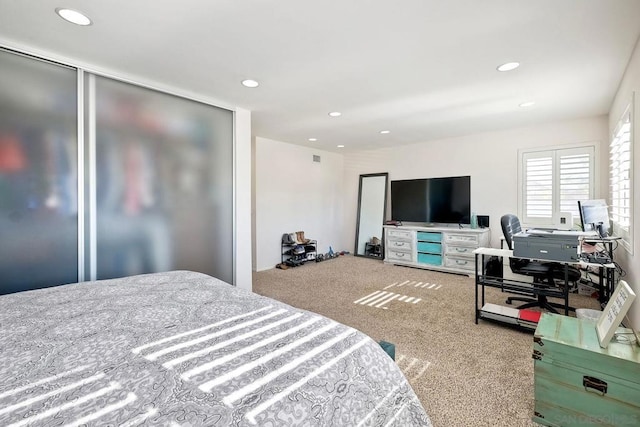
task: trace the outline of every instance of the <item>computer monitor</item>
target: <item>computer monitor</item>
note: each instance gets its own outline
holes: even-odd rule
[[[583,231],[597,231],[600,237],[606,237],[608,233],[610,221],[607,202],[603,199],[595,199],[593,200],[578,201],[580,215]]]

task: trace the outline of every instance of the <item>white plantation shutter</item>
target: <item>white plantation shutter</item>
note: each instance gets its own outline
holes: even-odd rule
[[[593,179],[592,175],[593,160],[593,156],[588,153],[582,153],[566,154],[560,153],[560,203],[559,212],[571,212],[574,218],[579,218],[578,201],[591,199],[592,192],[591,190]]]
[[[613,132],[610,148],[609,170],[610,174],[610,213],[612,218],[613,234],[622,238],[622,243],[630,252],[632,248],[632,196],[632,167],[631,110],[629,106]]]
[[[526,151],[521,153],[522,166],[521,209],[521,221],[526,224],[551,226],[560,212],[572,212],[575,221],[579,219],[578,200],[585,200],[593,198],[594,190],[594,164],[595,150],[594,146],[582,146],[584,147],[558,149],[539,151]]]
[[[553,156],[546,153],[536,153],[525,159],[525,223],[534,218],[546,218],[551,219],[553,211]]]

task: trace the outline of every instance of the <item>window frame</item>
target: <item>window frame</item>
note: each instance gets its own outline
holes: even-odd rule
[[[525,161],[529,158],[541,157],[547,154],[553,158],[552,163],[552,174],[554,178],[560,177],[560,154],[570,154],[571,151],[578,153],[582,151],[590,155],[589,199],[594,199],[599,197],[600,157],[600,146],[603,144],[599,141],[588,141],[590,142],[518,149],[518,215],[522,222],[523,226],[539,226],[554,227],[561,212],[566,212],[561,210],[561,206],[559,188],[559,182],[552,185],[552,212],[551,217],[538,218],[534,217],[530,217],[526,215],[526,179],[525,175],[526,169]],[[579,215],[574,214],[572,219],[573,221],[573,228],[579,228],[580,224],[580,219]]]
[[[611,215],[612,235],[620,238],[619,243],[629,254],[633,255],[634,251],[634,152],[634,95],[633,93],[631,99],[616,122],[616,124],[610,135],[610,140],[608,145],[609,153],[607,169],[608,173],[608,203],[611,207],[610,213]],[[629,122],[629,195],[628,199],[629,207],[629,227],[621,226],[615,219],[613,201],[613,181],[612,145],[617,139],[617,135],[626,118]]]

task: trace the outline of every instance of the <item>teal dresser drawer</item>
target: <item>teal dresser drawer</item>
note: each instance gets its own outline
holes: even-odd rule
[[[417,246],[418,252],[422,252],[434,254],[441,254],[442,250],[442,247],[440,243],[435,243],[418,241]]]
[[[441,242],[442,240],[442,233],[438,232],[426,232],[418,231],[417,234],[417,240],[419,241],[434,242]]]
[[[441,265],[442,261],[442,257],[443,256],[434,254],[418,253],[418,263],[433,265]]]

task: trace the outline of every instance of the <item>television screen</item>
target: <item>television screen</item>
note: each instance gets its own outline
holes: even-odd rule
[[[458,177],[448,177],[391,181],[391,197],[392,219],[407,222],[434,223],[448,223],[469,224],[471,215],[470,208],[470,176],[462,176]]]
[[[428,191],[427,180],[423,179],[416,179],[412,180],[391,181],[391,197],[392,219],[409,222],[426,222],[428,205]]]
[[[608,233],[610,219],[609,218],[608,205],[604,199],[597,199],[593,200],[578,201],[579,210],[580,214],[583,231],[589,231],[596,230],[601,237],[605,237]]]

